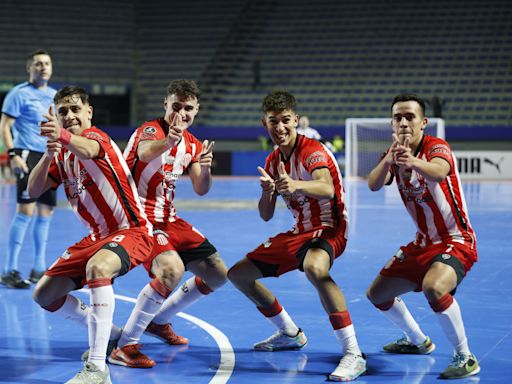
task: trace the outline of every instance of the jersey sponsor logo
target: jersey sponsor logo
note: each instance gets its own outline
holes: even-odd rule
[[[169,151],[165,156],[165,164],[170,165],[174,164],[175,158],[174,156],[170,155]]]
[[[305,161],[307,167],[309,168],[313,166],[314,164],[322,162],[327,162],[327,160],[323,152],[319,151],[315,151],[315,152],[308,156]]]
[[[187,168],[190,163],[191,163],[192,159],[192,155],[188,153],[186,153],[183,157],[181,163],[183,168]]]
[[[451,258],[451,255],[446,254],[442,254],[442,258],[445,260],[447,260]]]

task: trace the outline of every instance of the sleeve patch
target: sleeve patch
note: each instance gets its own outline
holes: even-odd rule
[[[96,132],[86,132],[84,136],[90,139],[97,141],[102,142],[104,141],[104,137],[100,134]]]
[[[440,155],[449,157],[451,153],[450,149],[445,145],[443,144],[436,144],[430,149],[429,154],[430,157],[435,157],[436,155]]]
[[[307,168],[310,168],[319,163],[326,163],[327,159],[325,155],[322,151],[315,151],[306,158],[305,163]]]

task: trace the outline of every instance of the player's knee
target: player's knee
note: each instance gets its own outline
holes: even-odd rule
[[[437,281],[424,281],[422,285],[422,289],[428,301],[436,300],[440,298],[450,291],[449,290],[443,282]]]
[[[156,274],[159,278],[161,280],[168,286],[173,286],[177,284],[182,277],[185,271],[183,265],[168,264],[164,266],[161,266]]]
[[[329,274],[327,269],[323,267],[323,266],[316,263],[309,263],[305,262],[303,270],[307,277],[309,281],[316,284],[321,282],[324,281],[329,278]]]
[[[227,277],[231,282],[233,284],[238,287],[243,286],[246,281],[246,277],[244,276],[243,271],[239,264],[235,264],[234,266],[229,269],[227,273]]]
[[[88,280],[99,278],[107,278],[112,276],[114,272],[112,264],[107,260],[103,258],[91,258],[87,264],[86,269],[86,275]]]
[[[49,306],[55,301],[55,297],[53,297],[53,295],[48,294],[47,290],[41,288],[40,286],[36,285],[32,295],[33,300],[41,307],[45,309]]]

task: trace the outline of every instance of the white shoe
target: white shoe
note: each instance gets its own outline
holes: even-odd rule
[[[364,355],[356,355],[351,353],[347,353],[341,358],[340,362],[337,367],[329,376],[329,380],[338,382],[355,380],[358,377],[366,372],[366,360]]]
[[[280,330],[268,338],[258,343],[254,344],[253,349],[256,351],[269,351],[290,350],[299,349],[307,344],[307,338],[304,333],[300,328],[296,336],[289,336],[281,332]]]
[[[66,382],[66,384],[112,384],[111,381],[108,366],[105,366],[105,371],[100,371],[98,367],[93,363],[85,362],[83,369],[76,374],[73,378]]]

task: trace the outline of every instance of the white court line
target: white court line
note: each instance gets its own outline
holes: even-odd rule
[[[227,383],[233,372],[235,363],[235,355],[232,347],[226,335],[224,334],[218,329],[212,325],[194,316],[181,312],[176,315],[195,324],[206,331],[215,341],[219,347],[220,355],[220,362],[217,370],[214,376],[209,383],[212,384],[223,384]],[[126,296],[115,294],[115,298],[132,303],[136,303],[136,299]],[[89,290],[83,289],[81,291],[87,291]]]

